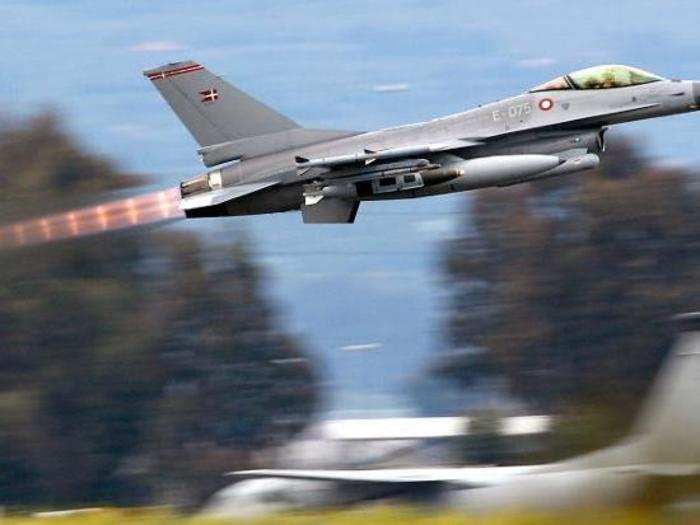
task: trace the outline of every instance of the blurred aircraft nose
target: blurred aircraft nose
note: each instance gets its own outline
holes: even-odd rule
[[[693,84],[693,89],[694,101],[695,105],[700,106],[700,81],[694,81]]]

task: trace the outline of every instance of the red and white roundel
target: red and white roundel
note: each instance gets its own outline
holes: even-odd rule
[[[552,99],[548,98],[545,98],[539,101],[539,108],[543,111],[548,111],[552,109],[554,105],[554,103]]]

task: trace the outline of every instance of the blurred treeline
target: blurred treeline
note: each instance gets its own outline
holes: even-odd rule
[[[485,377],[505,379],[510,394],[526,403],[530,413],[553,413],[561,416],[550,453],[564,455],[602,445],[627,430],[673,338],[670,315],[700,307],[700,196],[695,186],[699,179],[685,169],[658,166],[643,156],[641,147],[628,140],[613,141],[598,171],[502,189],[479,191],[465,216],[460,235],[445,246],[445,282],[451,298],[446,325],[451,351],[438,369],[440,374],[457,380],[466,387]]]
[[[105,501],[120,503],[195,503],[225,483],[223,472],[248,466],[254,451],[299,429],[314,409],[317,381],[298,341],[282,330],[264,293],[263,277],[252,258],[250,242],[238,233],[226,244],[208,245],[186,231],[169,228],[136,230],[0,252],[0,505],[63,505]],[[51,114],[23,121],[5,122],[0,128],[0,213],[4,222],[110,197],[110,190],[135,187],[144,179],[120,172],[113,164],[87,153],[69,137]]]

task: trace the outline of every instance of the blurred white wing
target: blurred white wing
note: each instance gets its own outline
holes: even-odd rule
[[[502,483],[515,476],[530,472],[538,467],[527,467],[486,467],[464,468],[440,468],[353,470],[255,470],[232,472],[229,476],[245,479],[270,478],[355,483],[388,484],[427,484],[442,483],[456,485],[465,488],[472,488],[490,486]]]

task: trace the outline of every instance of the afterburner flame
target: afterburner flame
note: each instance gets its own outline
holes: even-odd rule
[[[184,214],[179,208],[179,189],[174,188],[118,200],[7,225],[0,227],[0,248],[8,248],[31,245],[111,231],[142,225],[183,218]]]

